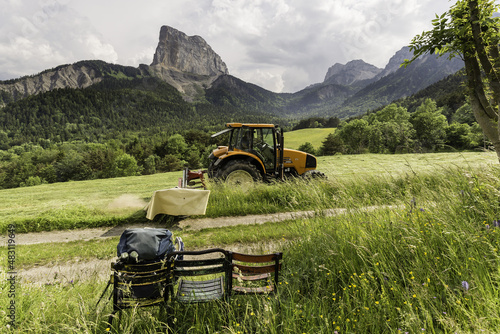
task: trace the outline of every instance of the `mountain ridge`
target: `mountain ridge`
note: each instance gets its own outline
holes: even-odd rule
[[[216,106],[230,106],[244,110],[257,110],[282,117],[335,116],[344,118],[357,115],[404,97],[408,96],[459,70],[463,64],[433,55],[425,55],[413,63],[406,69],[400,68],[402,61],[412,56],[408,47],[404,47],[391,57],[383,70],[358,59],[344,64],[335,64],[328,69],[323,82],[311,85],[295,93],[275,93],[230,75],[227,66],[220,57],[201,36],[188,36],[184,33],[169,26],[161,26],[158,43],[152,63],[148,65],[142,64],[138,68],[107,63],[100,61],[83,61],[72,64],[58,66],[54,69],[44,71],[36,75],[0,82],[0,106],[33,95],[61,88],[84,89],[96,84],[109,77],[127,80],[152,77],[159,78],[179,91],[185,101],[192,103],[211,103]]]

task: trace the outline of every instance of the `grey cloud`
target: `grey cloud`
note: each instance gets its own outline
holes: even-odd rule
[[[440,14],[449,8],[451,2],[430,0],[259,0],[214,0],[208,1],[186,0],[152,0],[145,2],[130,0],[38,0],[18,2],[10,1],[0,14],[0,80],[23,74],[31,74],[67,62],[93,58],[135,66],[142,62],[149,63],[152,58],[160,27],[166,23],[190,35],[201,35],[226,62],[231,74],[271,90],[295,91],[313,83],[322,81],[328,68],[335,63],[345,63],[354,59],[362,59],[382,68],[397,50],[408,43],[414,35],[429,27],[435,13]],[[18,50],[19,45],[28,45]]]

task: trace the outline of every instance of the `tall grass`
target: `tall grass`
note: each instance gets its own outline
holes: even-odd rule
[[[347,183],[319,182],[309,188],[310,196],[306,197],[295,183],[285,184],[241,190],[221,188],[213,193],[216,205],[230,207],[244,204],[241,199],[255,199],[253,205],[262,200],[264,205],[280,207],[291,201],[294,209],[302,205],[316,208],[318,212],[326,206],[327,201],[348,209],[341,215],[292,220],[281,224],[260,226],[233,228],[233,234],[211,230],[189,234],[194,245],[197,239],[208,238],[214,243],[261,241],[265,251],[267,243],[284,250],[284,265],[277,295],[266,297],[243,296],[233,299],[227,304],[210,304],[191,307],[174,306],[175,333],[216,333],[404,333],[497,333],[500,326],[500,259],[498,251],[500,238],[499,213],[500,170],[494,166],[487,169],[443,169],[430,174],[409,175],[385,179],[363,178]],[[16,298],[19,333],[101,333],[106,331],[105,319],[111,310],[110,303],[93,308],[106,282],[60,282],[44,286],[20,283]],[[165,317],[161,317],[158,308],[125,311],[119,326],[115,321],[115,331],[122,333],[156,333],[167,323]],[[7,286],[2,278],[0,304],[8,305]],[[371,210],[363,210],[365,205],[398,204]],[[6,314],[1,314],[0,329],[6,327]],[[244,206],[245,210],[252,210],[251,206]]]

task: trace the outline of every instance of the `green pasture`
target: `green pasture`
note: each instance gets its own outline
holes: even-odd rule
[[[285,148],[298,149],[301,145],[307,142],[311,143],[316,150],[321,147],[323,142],[329,134],[334,132],[335,128],[312,128],[308,129],[303,129],[287,132],[284,133]]]
[[[268,185],[260,184],[250,188],[211,186],[209,209],[213,217],[224,214],[241,215],[262,211],[274,212],[310,209],[317,212],[317,216],[266,224],[204,229],[197,231],[175,231],[175,236],[181,236],[190,249],[217,247],[233,249],[252,244],[257,252],[284,251],[284,263],[277,295],[266,297],[244,296],[233,298],[228,302],[185,307],[173,304],[175,319],[172,333],[423,333],[497,333],[500,326],[500,226],[500,169],[493,153],[448,154],[390,156],[386,155],[340,156],[320,161],[330,178],[313,182],[295,180]],[[16,326],[10,333],[158,333],[165,329],[166,321],[157,307],[126,311],[112,329],[105,323],[112,306],[106,300],[95,306],[106,284],[99,272],[93,271],[89,278],[58,276],[46,284],[22,281],[16,285]],[[175,184],[178,175],[174,174],[103,181],[107,185],[122,189],[107,189],[98,181],[37,187],[24,189],[59,189],[50,195],[38,190],[37,198],[43,196],[56,212],[56,203],[62,201],[71,208],[72,197],[79,207],[92,207],[104,216],[108,204],[124,193],[133,194],[146,201],[150,192],[158,188],[156,178],[165,184]],[[41,266],[53,266],[56,273],[59,264],[76,264],[97,259],[111,262],[115,255],[118,237],[108,239],[62,243],[51,243],[16,247],[16,264],[20,269]],[[13,299],[7,296],[10,288],[4,269],[0,281],[0,304],[7,305]],[[9,324],[6,312],[0,312],[0,332],[5,331]],[[345,208],[335,216],[324,216],[320,213],[327,208]],[[41,203],[23,213],[27,216],[44,209]],[[111,212],[119,223],[122,216]],[[150,185],[139,186],[140,181]],[[0,252],[6,254],[4,246]]]
[[[48,184],[30,187],[0,190],[0,231],[6,231],[7,224],[16,223],[19,232],[50,230],[118,225],[129,222],[147,222],[144,209],[154,191],[177,186],[181,171],[144,176]],[[326,174],[330,183],[330,192],[335,191],[353,182],[373,183],[372,179],[384,184],[387,179],[421,173],[432,173],[459,168],[485,168],[490,165],[498,163],[494,152],[466,152],[461,153],[410,154],[396,155],[368,154],[319,157],[318,168]],[[297,194],[289,198],[286,185],[272,187],[259,185],[242,194],[232,194],[232,189],[221,188],[217,191],[212,191],[207,209],[207,217],[231,216],[317,209],[318,200],[323,208],[341,207],[345,202],[334,201],[300,186],[296,190]],[[226,201],[230,195],[234,199],[234,203]],[[264,199],[262,193],[267,193]]]

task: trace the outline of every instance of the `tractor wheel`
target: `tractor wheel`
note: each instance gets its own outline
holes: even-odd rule
[[[301,175],[302,178],[306,180],[317,179],[327,179],[326,175],[324,173],[317,170],[310,170]]]
[[[223,169],[219,171],[218,176],[219,179],[229,184],[239,185],[244,184],[252,183],[256,181],[261,181],[262,177],[256,167],[250,163],[246,161],[238,160],[233,160],[228,163]]]

